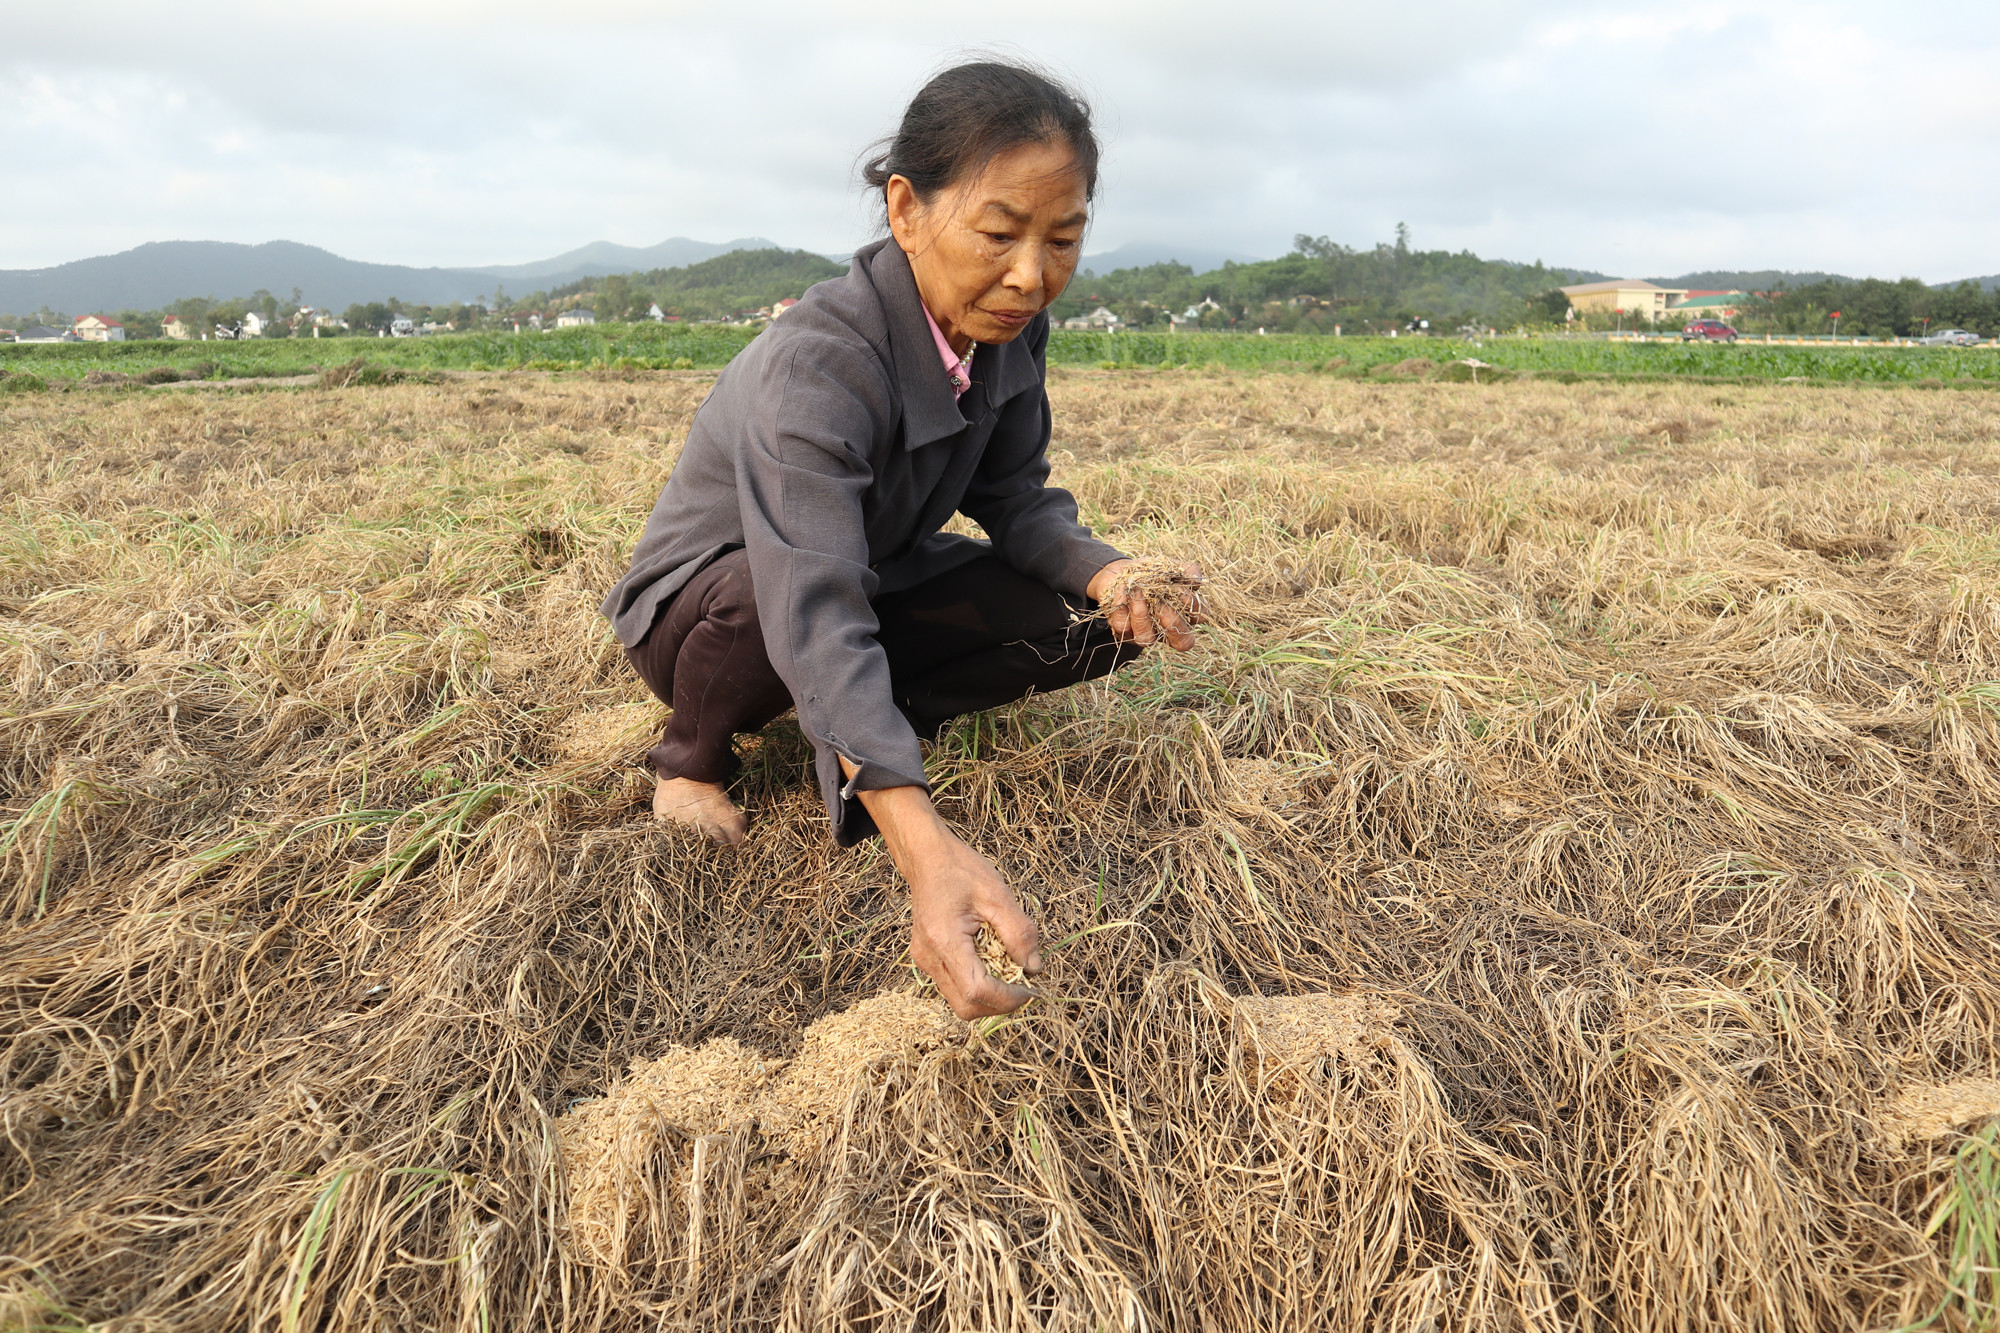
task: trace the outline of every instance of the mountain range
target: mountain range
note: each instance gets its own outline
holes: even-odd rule
[[[1746,270],[1742,271],[1702,271],[1671,278],[1652,278],[1647,280],[1665,287],[1714,290],[1770,291],[1781,287],[1790,290],[1821,283],[1851,283],[1858,280],[1849,276],[1817,271]],[[2000,274],[1965,279],[1990,292],[2000,285]],[[1957,287],[1958,280],[1931,284],[1935,288]]]
[[[734,251],[779,248],[763,237],[745,237],[717,244],[678,236],[645,248],[599,241],[539,261],[463,268],[416,267],[351,260],[319,247],[288,241],[249,244],[209,241],[152,242],[125,251],[38,269],[0,270],[0,312],[26,314],[45,308],[72,314],[158,309],[184,297],[234,298],[265,290],[285,298],[296,287],[305,303],[331,309],[394,297],[415,305],[473,301],[511,286],[515,296],[608,274],[680,267]],[[1101,274],[1168,261],[1184,262],[1198,274],[1220,269],[1225,262],[1253,263],[1255,255],[1139,241],[1084,256],[1081,268]],[[1704,271],[1656,281],[1678,287],[1760,290],[1842,278],[1838,274],[1768,271]],[[2000,285],[2000,274],[1972,280],[1990,290]]]
[[[120,253],[83,259],[41,269],[0,269],[0,312],[27,313],[46,308],[72,314],[157,309],[188,296],[230,299],[263,290],[286,298],[296,288],[306,304],[332,309],[394,297],[415,305],[473,301],[507,287],[516,296],[596,276],[680,267],[734,251],[779,247],[761,236],[716,243],[676,237],[646,248],[599,241],[535,262],[458,268],[406,266],[351,260],[316,246],[280,240],[255,245],[213,241],[154,241]],[[1102,272],[1175,259],[1204,273],[1228,261],[1250,262],[1255,256],[1196,248],[1132,243],[1085,258],[1084,265]],[[828,256],[844,264],[847,254]]]
[[[152,242],[118,254],[83,259],[43,269],[0,270],[0,312],[25,313],[44,307],[73,314],[124,309],[153,310],[190,295],[226,299],[264,290],[284,297],[297,287],[305,304],[332,309],[395,297],[415,305],[471,301],[509,285],[519,294],[604,274],[683,266],[736,250],[775,248],[775,242],[752,236],[718,244],[677,237],[643,249],[601,241],[537,262],[469,268],[412,267],[351,260],[316,246],[277,240],[256,245],[209,241]]]
[[[1245,263],[1259,262],[1262,257],[1236,252],[1188,246],[1179,246],[1140,241],[1128,242],[1113,249],[1085,255],[1080,265],[1081,270],[1105,274],[1121,269],[1143,267],[1164,262],[1186,263],[1197,275],[1222,268],[1226,262]]]

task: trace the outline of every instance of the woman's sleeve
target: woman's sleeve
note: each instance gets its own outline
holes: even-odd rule
[[[876,831],[857,795],[862,791],[904,786],[927,787],[917,736],[894,702],[887,656],[875,638],[879,625],[869,602],[879,582],[869,566],[862,502],[872,480],[871,445],[879,433],[893,428],[894,401],[882,369],[867,350],[833,340],[797,338],[772,377],[778,381],[749,414],[737,463],[742,523],[768,658],[793,695],[801,728],[815,746],[819,780],[839,845],[852,845]],[[843,755],[858,767],[855,777],[844,780],[838,763]]]
[[[1125,557],[1117,549],[1097,539],[1079,520],[1076,501],[1068,490],[1047,485],[1050,468],[1046,454],[1052,431],[1052,415],[1045,388],[1045,352],[1047,328],[1045,323],[1031,346],[1042,384],[1006,402],[986,453],[959,507],[987,533],[997,554],[1018,571],[1071,596],[1081,598],[1090,579],[1107,564]]]

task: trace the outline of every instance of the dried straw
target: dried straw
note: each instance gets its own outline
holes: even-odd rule
[[[434,385],[10,396],[0,408],[0,913],[0,1325],[166,1329],[548,1328],[1854,1330],[1993,1318],[1976,1286],[1946,1286],[1955,1228],[1990,1224],[1953,1162],[1999,1074],[2000,446],[1983,396],[1914,390],[1486,385],[1089,371],[1057,377],[1058,474],[1114,542],[1210,569],[1213,631],[1193,653],[954,726],[929,756],[945,810],[1037,903],[1048,967],[1022,1016],[960,1030],[908,970],[905,892],[880,849],[831,850],[796,729],[781,722],[745,747],[752,842],[726,855],[652,824],[642,754],[660,717],[594,616],[705,385],[516,375]]]

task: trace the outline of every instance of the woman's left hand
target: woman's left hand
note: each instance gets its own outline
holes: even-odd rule
[[[1108,624],[1116,640],[1149,646],[1162,636],[1174,650],[1184,651],[1194,648],[1196,640],[1191,628],[1204,620],[1198,587],[1203,576],[1198,564],[1185,564],[1184,570],[1197,589],[1186,613],[1171,603],[1153,605],[1143,594],[1129,590],[1113,603],[1106,604],[1102,595],[1118,572],[1135,562],[1122,558],[1105,566],[1090,580],[1086,593],[1106,614]]]

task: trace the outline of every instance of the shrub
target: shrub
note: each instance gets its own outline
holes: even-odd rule
[[[323,369],[315,380],[319,388],[337,388],[391,385],[409,382],[433,383],[443,378],[437,371],[411,370],[374,365],[362,359]]]

